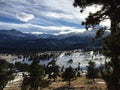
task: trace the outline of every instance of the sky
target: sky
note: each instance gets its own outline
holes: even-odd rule
[[[81,15],[79,7],[75,8],[72,6],[74,0],[0,0],[0,30],[4,29],[5,30],[15,29],[21,31],[21,32],[37,34],[56,34],[56,35],[60,34],[64,34],[74,32],[81,32],[85,31],[84,26],[82,26],[80,25],[83,20],[87,17],[90,11],[94,12],[93,13],[100,9],[100,6],[95,7],[94,5],[85,9],[85,10]],[[100,24],[102,25],[109,25],[109,21],[105,21]]]

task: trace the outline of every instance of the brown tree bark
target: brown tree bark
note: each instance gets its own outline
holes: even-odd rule
[[[120,90],[120,61],[119,54],[115,53],[117,52],[113,50],[112,52],[111,50],[111,61],[113,65],[112,69],[113,67],[113,70],[110,82],[107,82],[107,86],[108,90]],[[110,15],[111,25],[111,35],[116,34],[114,33],[118,33],[118,30],[120,33],[120,29],[118,25],[118,22],[117,22],[115,17],[114,14],[112,14]],[[114,43],[113,45],[115,45]]]

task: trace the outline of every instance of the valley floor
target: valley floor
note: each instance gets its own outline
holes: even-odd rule
[[[105,57],[101,54],[97,53],[96,55],[92,53],[94,52],[93,51],[89,52],[83,52],[80,50],[78,51],[61,52],[57,52],[54,54],[58,56],[55,58],[56,62],[56,64],[60,66],[60,67],[65,66],[65,68],[69,66],[72,66],[74,68],[78,67],[79,62],[81,67],[82,68],[84,69],[90,60],[94,61],[95,62],[97,66],[102,65],[103,65],[105,61]],[[94,80],[96,81],[94,84],[92,80],[87,80],[84,75],[76,79],[71,82],[71,89],[69,90],[106,90],[106,87],[105,83],[102,79],[98,79]],[[68,86],[68,84],[64,81],[61,79],[59,78],[55,81],[57,82],[51,82],[49,86],[49,87],[42,89],[43,90],[66,90],[66,89]],[[7,85],[4,90],[20,90],[20,88],[22,81],[23,77],[22,79],[22,74],[19,75],[18,74],[12,82],[10,81]],[[23,61],[24,58],[19,59],[17,56],[9,55],[2,55],[1,53],[0,58],[7,60],[8,62],[9,60],[9,62],[14,64],[15,62],[19,62],[29,64],[31,64],[32,61],[29,61],[27,58]],[[48,64],[53,58],[48,59],[50,60],[40,60],[40,64]],[[72,59],[72,63],[68,63],[70,59],[71,61]],[[47,54],[54,53],[52,52],[48,52]],[[109,61],[109,57],[107,60]]]
[[[101,79],[95,79],[95,80],[94,84],[92,80],[90,80],[86,79],[85,76],[82,76],[76,79],[71,82],[71,89],[69,90],[106,90],[106,86],[104,81]],[[55,81],[57,82],[51,82],[51,85],[50,83],[49,87],[41,89],[44,90],[66,90],[67,89],[68,90],[67,86],[68,88],[68,86],[67,82],[63,81],[59,78]],[[11,83],[12,84],[8,84],[10,85],[3,90],[20,90],[20,86],[22,81],[20,79],[19,81]]]

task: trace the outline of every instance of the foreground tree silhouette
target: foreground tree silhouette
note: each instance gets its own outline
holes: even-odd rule
[[[66,81],[67,81],[70,88],[71,84],[71,80],[75,77],[75,73],[74,69],[70,66],[71,67],[66,68],[62,75],[62,78]]]
[[[40,65],[39,64],[39,60],[38,60],[35,58],[29,68],[28,74],[29,73],[28,75],[24,75],[24,79],[21,87],[21,90],[27,90],[29,87],[29,90],[38,90],[39,87],[41,90],[41,87],[45,87],[45,84],[47,87],[47,83],[48,84],[46,80],[44,80],[44,73],[45,75],[44,67]]]
[[[8,82],[9,81],[14,79],[14,74],[13,76],[14,70],[13,69],[13,65],[2,59],[0,59],[0,90],[3,90],[6,85]]]
[[[96,4],[97,5],[101,5],[101,10],[100,10],[95,13],[90,13],[88,17],[86,18],[84,22],[82,22],[82,25],[85,25],[86,29],[91,28],[89,27],[94,27],[100,23],[102,21],[106,19],[109,19],[111,21],[111,25],[110,29],[105,27],[99,28],[96,34],[95,39],[96,39],[100,37],[101,37],[106,29],[109,29],[111,31],[111,35],[106,38],[103,44],[103,51],[104,55],[111,57],[111,61],[113,65],[113,67],[112,65],[113,71],[111,75],[111,80],[108,82],[106,81],[107,86],[109,90],[120,90],[120,60],[119,55],[120,57],[120,50],[119,52],[120,46],[120,39],[119,41],[120,35],[120,0],[74,0],[74,4],[73,4],[75,7],[78,6],[82,9],[81,10],[80,12],[83,12],[86,7],[89,6]]]

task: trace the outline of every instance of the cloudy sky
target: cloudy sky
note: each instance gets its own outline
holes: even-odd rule
[[[0,0],[0,29],[5,29],[9,30],[12,29],[16,29],[23,32],[40,33],[58,34],[74,32],[81,32],[85,30],[83,26],[80,25],[81,21],[83,21],[88,15],[89,11],[95,12],[95,11],[99,10],[99,5],[97,8],[93,6],[91,7],[86,8],[86,10],[81,14],[79,8],[75,8],[72,6],[73,2],[73,0]],[[104,23],[105,22],[101,23],[104,24]]]

